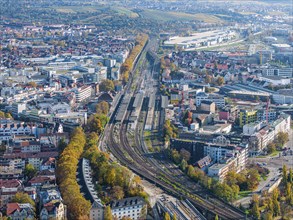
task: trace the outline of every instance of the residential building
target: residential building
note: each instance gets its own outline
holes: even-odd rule
[[[90,212],[90,220],[103,220],[104,218],[104,207],[101,203],[100,201],[94,201],[91,207]]]
[[[52,200],[52,201],[43,205],[43,207],[40,212],[40,220],[52,220],[50,219],[59,220],[65,220],[66,218],[66,207],[63,203],[63,202],[59,200],[59,201]]]
[[[129,197],[131,198],[126,198],[121,200],[117,200],[110,202],[110,206],[112,211],[112,215],[117,219],[120,220],[125,216],[130,218],[133,220],[145,219],[147,213],[146,204],[146,203],[143,198],[139,197]]]
[[[225,105],[225,101],[224,97],[219,95],[209,94],[203,92],[199,92],[196,96],[195,100],[196,106],[200,106],[202,101],[204,100],[207,101],[214,102],[215,104],[218,108],[220,107],[224,107]]]
[[[7,217],[11,219],[12,220],[24,220],[35,219],[35,215],[34,208],[31,204],[27,203],[9,203],[7,204],[6,213]]]
[[[251,109],[240,109],[239,114],[239,126],[242,127],[246,124],[253,123],[251,122],[256,122],[257,120],[257,110]]]
[[[79,88],[74,88],[72,91],[75,93],[76,97],[76,102],[80,103],[81,102],[82,102],[91,97],[92,93],[92,89],[91,86],[85,86],[87,85],[83,86]]]
[[[12,116],[17,118],[19,115],[19,113],[21,113],[26,110],[26,103],[13,103],[12,106],[12,110],[11,108],[12,114]]]

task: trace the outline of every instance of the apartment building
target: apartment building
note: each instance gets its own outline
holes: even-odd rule
[[[246,124],[253,123],[251,122],[256,122],[257,120],[257,110],[251,109],[240,109],[239,112],[239,126],[242,127]]]
[[[76,97],[76,102],[80,103],[81,102],[82,102],[91,97],[92,93],[92,89],[91,86],[85,86],[87,85],[83,86],[79,88],[74,88],[72,91],[75,93]]]
[[[144,215],[145,217],[147,212],[146,207],[146,203],[143,198],[139,197],[129,197],[131,198],[127,198],[120,200],[112,201],[110,204],[111,209],[112,211],[112,215],[113,215],[115,219],[121,220],[124,216],[131,218],[133,220],[135,220],[144,219]]]
[[[210,143],[204,146],[204,155],[210,157],[212,161],[213,165],[208,168],[208,175],[212,177],[218,178],[221,182],[225,177],[228,172],[233,170],[238,173],[242,171],[246,166],[248,158],[248,144],[236,145],[230,144],[230,141],[223,136],[219,136],[213,140],[213,143]]]
[[[196,106],[201,106],[201,102],[204,100],[207,101],[214,102],[217,107],[224,107],[225,105],[225,100],[223,96],[216,95],[212,94],[208,94],[203,92],[199,92],[196,96],[195,100]]]

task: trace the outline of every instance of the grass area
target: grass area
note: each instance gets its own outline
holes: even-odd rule
[[[262,173],[261,178],[265,181],[266,181],[268,177],[267,175],[263,174]]]
[[[165,21],[178,20],[185,21],[192,20],[203,21],[209,23],[224,23],[224,21],[218,17],[213,15],[205,14],[201,13],[197,14],[191,14],[180,12],[170,12],[154,10],[148,10],[148,9],[139,13],[142,17],[159,21]]]
[[[263,156],[258,156],[255,158],[264,158],[277,156],[280,152],[283,152],[281,151],[275,151],[271,153],[271,154]]]
[[[117,12],[122,15],[127,15],[128,17],[135,18],[139,17],[140,16],[136,13],[124,7],[120,7],[116,6],[112,8]]]
[[[59,6],[57,7],[51,7],[55,9],[56,9],[57,12],[64,13],[69,13],[86,12],[95,12],[99,10],[95,7],[91,6],[85,6],[81,7],[77,6]]]
[[[249,190],[247,191],[240,191],[238,195],[239,199],[242,198],[247,197],[253,192]]]
[[[151,137],[152,135],[150,131],[144,131],[144,140],[146,144],[149,151],[151,152],[155,151],[154,150],[152,146],[152,142]]]

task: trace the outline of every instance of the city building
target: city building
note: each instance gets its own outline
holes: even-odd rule
[[[256,122],[257,120],[257,110],[251,109],[240,109],[239,112],[239,126],[242,127],[246,124],[253,123],[251,122]]]
[[[131,198],[126,198],[121,200],[117,200],[110,202],[110,206],[112,211],[112,215],[119,220],[120,220],[125,216],[131,218],[132,220],[136,220],[143,219],[146,217],[147,211],[146,207],[146,203],[143,198],[139,197],[129,197]]]
[[[224,97],[219,95],[209,94],[202,92],[198,92],[200,93],[197,93],[195,100],[196,106],[200,106],[202,101],[207,101],[214,102],[217,107],[224,107],[225,105],[225,101]]]
[[[6,213],[7,217],[12,220],[31,220],[35,219],[35,215],[34,208],[31,204],[27,203],[9,203],[7,204]]]
[[[72,91],[75,93],[76,97],[76,102],[78,102],[79,103],[84,101],[90,98],[92,94],[92,90],[91,86],[83,86],[79,88],[74,88]]]

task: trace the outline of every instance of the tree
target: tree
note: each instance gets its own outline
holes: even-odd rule
[[[33,165],[32,164],[28,164],[25,166],[24,175],[29,179],[30,179],[34,177],[37,172],[37,171]]]
[[[103,79],[99,85],[99,90],[103,92],[108,92],[114,90],[114,84],[112,80],[106,79],[104,81]]]
[[[276,145],[272,142],[268,144],[267,148],[267,152],[270,154],[276,151]]]
[[[187,160],[182,159],[182,160],[179,166],[182,171],[185,171],[188,165],[189,164],[185,161]]]
[[[282,172],[282,182],[283,180],[285,187],[287,183],[287,170],[286,165],[283,165]]]
[[[19,192],[17,193],[16,193],[14,197],[13,197],[11,201],[17,203],[28,203],[32,205],[34,207],[35,207],[35,203],[30,197],[27,193]]]
[[[173,220],[177,220],[177,217],[175,213],[174,212],[172,219]]]
[[[170,216],[168,212],[165,212],[164,219],[165,220],[171,220]]]
[[[280,215],[280,210],[281,212],[280,208],[280,204],[278,200],[279,194],[279,193],[278,189],[274,189],[273,191],[272,200],[273,206],[274,216],[276,216]]]
[[[268,211],[265,215],[265,220],[273,220],[273,213],[269,211],[269,213]]]
[[[123,216],[121,220],[131,220],[133,219],[127,216]]]
[[[253,217],[257,218],[255,219],[260,219],[260,212],[258,203],[254,203],[252,209],[251,213]]]
[[[279,144],[282,148],[289,140],[289,136],[288,133],[284,132],[279,132],[277,136],[277,139],[276,139],[278,146]]]
[[[36,88],[37,86],[36,82],[32,81],[33,82],[28,82],[27,85],[31,87]]]
[[[255,189],[258,185],[260,180],[260,176],[257,170],[255,169],[249,169],[247,175],[247,181],[248,189],[251,190]]]
[[[114,186],[111,190],[111,195],[112,199],[117,200],[123,199],[124,197],[124,192],[122,187],[118,186]]]
[[[292,185],[293,183],[293,171],[291,167],[289,170],[289,175],[288,180]]]
[[[104,220],[112,220],[113,219],[111,209],[109,205],[107,206],[106,207],[104,213]]]
[[[58,144],[58,149],[60,152],[64,152],[63,151],[67,145],[67,144],[64,138],[60,139],[60,140]]]
[[[191,156],[190,152],[186,150],[183,148],[180,150],[180,154],[183,159],[188,162]]]
[[[6,113],[5,114],[5,118],[8,119],[13,119],[12,115],[8,112]]]
[[[205,83],[206,83],[210,84],[212,81],[212,76],[208,75],[206,75],[205,79]]]
[[[223,77],[219,76],[216,81],[217,85],[222,86],[224,83],[225,82]]]
[[[215,220],[219,220],[218,215],[216,215],[215,218]]]
[[[107,115],[109,111],[109,104],[105,101],[103,101],[99,103],[96,105],[96,113],[99,114],[103,114]]]

